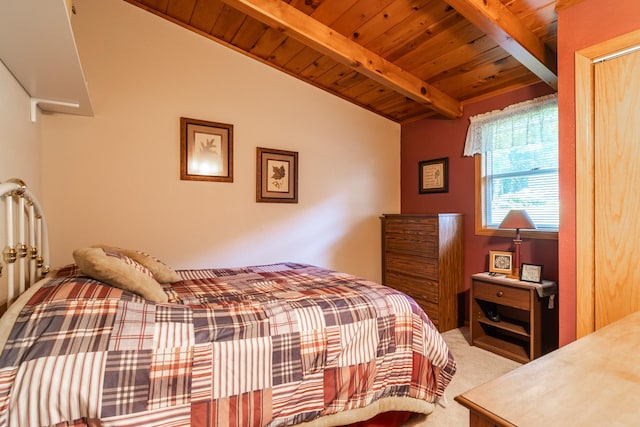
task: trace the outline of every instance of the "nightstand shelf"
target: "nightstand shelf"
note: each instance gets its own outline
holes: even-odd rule
[[[478,319],[479,322],[494,328],[503,330],[522,337],[527,340],[530,338],[527,325],[519,322],[517,323],[510,322],[506,320],[502,320],[498,322],[493,321],[485,317]]]
[[[478,347],[519,362],[522,363],[526,363],[530,361],[527,348],[524,345],[515,343],[496,336],[486,335],[475,339],[473,345]]]
[[[557,348],[557,309],[554,302],[550,302],[550,298],[555,298],[556,283],[548,281],[538,284],[500,277],[489,276],[486,272],[472,275],[471,290],[471,307],[470,324],[472,344],[479,347],[519,362],[526,363],[552,350]],[[499,320],[491,319],[497,315]]]

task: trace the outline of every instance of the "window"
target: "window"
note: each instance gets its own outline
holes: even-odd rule
[[[539,236],[557,238],[559,219],[558,166],[558,126],[557,95],[551,95],[511,106],[505,109],[472,117],[465,147],[465,155],[476,155],[476,234],[498,234],[497,227],[510,209],[525,209],[540,232],[553,232],[553,235]]]

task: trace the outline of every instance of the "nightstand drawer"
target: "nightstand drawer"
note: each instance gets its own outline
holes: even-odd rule
[[[473,293],[474,298],[475,298],[525,310],[530,310],[530,291],[526,289],[522,289],[474,280],[472,285],[474,286]]]

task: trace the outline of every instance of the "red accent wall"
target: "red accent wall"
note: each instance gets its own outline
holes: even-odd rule
[[[559,342],[562,346],[576,339],[576,270],[575,127],[574,55],[576,51],[633,31],[640,29],[640,0],[585,0],[558,13],[559,136],[560,186],[560,229],[558,241],[526,240],[522,246],[522,260],[544,265],[544,277],[559,281]],[[550,93],[550,89],[541,84],[515,91],[487,100],[465,106],[465,115],[459,120],[424,120],[402,125],[401,166],[401,209],[403,213],[459,212],[465,214],[465,287],[468,291],[470,274],[487,269],[487,255],[489,250],[508,250],[511,239],[474,236],[474,159],[462,157],[469,116],[504,107],[513,103]],[[449,156],[449,193],[418,195],[418,161]]]
[[[465,306],[468,308],[468,292],[470,285],[470,276],[476,272],[488,271],[488,255],[490,250],[512,250],[513,238],[477,236],[474,229],[475,190],[474,185],[474,157],[463,157],[463,150],[470,116],[504,108],[509,105],[552,93],[553,90],[544,84],[538,84],[465,106],[463,118],[455,120],[435,120],[427,119],[401,125],[401,213],[431,213],[458,212],[464,214],[464,246]],[[521,262],[526,262],[543,265],[543,278],[551,280],[558,280],[558,241],[524,239],[521,248]],[[418,194],[419,161],[443,157],[449,157],[449,189],[448,193]],[[465,320],[468,320],[468,309],[464,309]]]
[[[559,341],[561,346],[576,339],[576,242],[575,153],[575,95],[574,60],[575,52],[610,39],[636,30],[640,28],[640,1],[636,0],[586,0],[558,13],[558,40],[559,116],[560,120],[559,135],[561,218],[561,224],[559,236],[559,256],[562,261],[562,267],[559,273],[559,325]]]

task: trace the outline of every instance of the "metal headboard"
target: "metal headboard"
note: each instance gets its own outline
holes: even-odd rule
[[[2,247],[2,260],[0,260],[0,276],[7,275],[7,307],[24,291],[43,277],[49,272],[49,253],[46,223],[42,209],[23,181],[19,179],[10,179],[0,184],[0,200],[5,202],[6,242]]]

